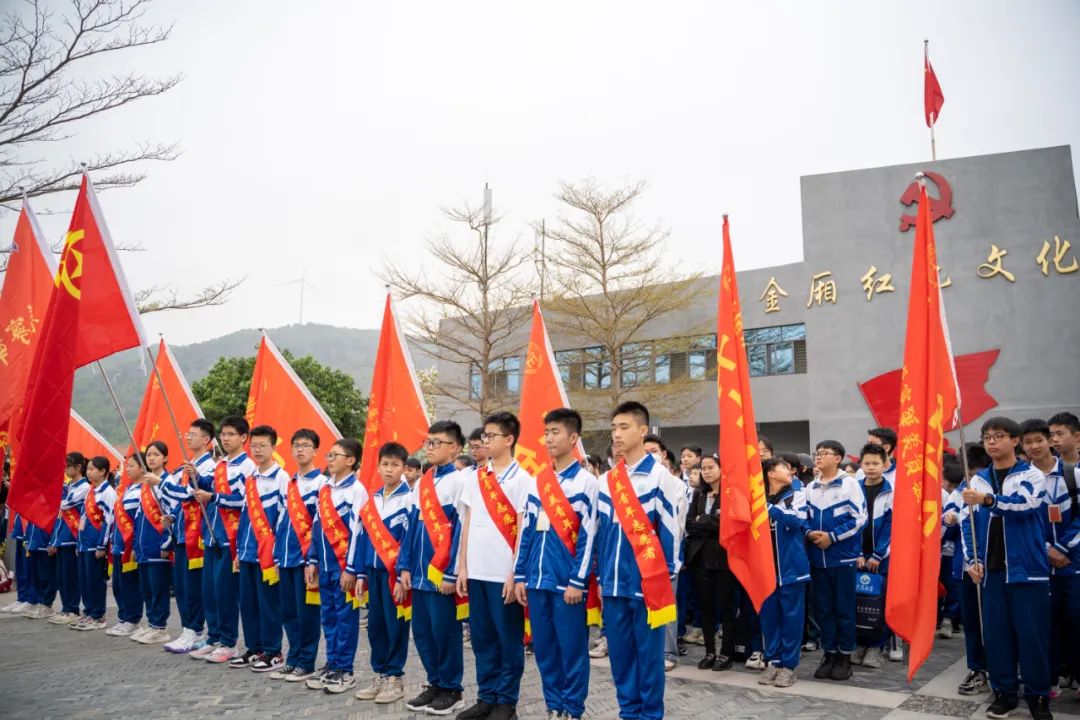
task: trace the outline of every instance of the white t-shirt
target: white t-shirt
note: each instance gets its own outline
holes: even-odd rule
[[[503,583],[513,574],[515,549],[511,548],[489,513],[484,499],[481,494],[478,470],[462,471],[461,475],[467,479],[461,498],[461,506],[469,508],[469,535],[466,559],[467,565],[467,578],[476,580]],[[515,461],[505,470],[496,476],[511,505],[509,511],[516,516],[523,511],[532,481],[531,476]]]

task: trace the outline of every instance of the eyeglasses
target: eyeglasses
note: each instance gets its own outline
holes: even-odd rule
[[[509,435],[501,433],[486,433],[486,432],[481,435],[481,439],[486,442],[488,442],[497,437],[509,437]]]
[[[447,441],[433,438],[429,439],[425,442],[425,447],[430,449],[434,449],[439,447],[442,445],[452,445],[457,444],[452,441]]]
[[[333,460],[339,457],[351,457],[343,453],[328,452],[326,456],[327,461]]]
[[[1001,442],[1011,437],[1005,433],[988,434],[983,435],[981,439],[985,443],[994,443]]]
[[[834,451],[824,450],[815,452],[815,457],[823,457],[833,455],[839,456],[839,454]]]
[[[271,450],[273,446],[267,443],[250,443],[250,449],[253,450],[258,451]]]
[[[310,443],[294,443],[291,447],[295,450],[314,450],[315,446]]]

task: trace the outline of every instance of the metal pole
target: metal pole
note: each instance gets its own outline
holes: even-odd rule
[[[961,412],[959,404],[957,409],[958,425],[958,430],[961,449],[960,455],[962,466],[966,481],[970,480],[970,472],[968,464]],[[980,640],[984,633],[983,622],[981,583],[975,583],[977,598],[980,635]],[[968,513],[971,518],[972,530],[972,542],[973,556],[978,564],[977,536],[974,519],[975,506],[972,506]],[[985,573],[986,569],[984,564],[983,571]]]
[[[930,125],[931,151],[932,151],[932,161],[936,161],[936,143],[934,133],[934,128],[937,118],[935,113],[933,121]],[[928,39],[924,39],[924,85],[926,81],[926,74],[928,66]]]
[[[937,124],[935,119],[935,123],[931,124],[930,131],[931,141],[932,157],[932,161],[936,161],[936,143],[934,133],[934,126]]]

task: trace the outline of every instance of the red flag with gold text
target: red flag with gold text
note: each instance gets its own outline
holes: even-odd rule
[[[80,452],[88,458],[100,455],[109,459],[114,472],[123,466],[123,458],[116,448],[103,437],[83,418],[73,410],[70,413],[67,441],[67,448],[69,452]]]

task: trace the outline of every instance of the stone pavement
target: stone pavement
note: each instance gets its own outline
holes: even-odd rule
[[[356,700],[351,693],[335,696],[276,681],[248,671],[210,665],[167,653],[158,646],[147,646],[95,632],[76,632],[43,622],[0,614],[0,718],[7,720],[63,718],[305,718],[418,718],[400,703],[382,707]],[[875,672],[858,668],[849,684],[812,681],[817,653],[804,656],[797,684],[789,689],[762,688],[756,684],[757,674],[741,668],[721,673],[695,669],[703,650],[697,646],[667,678],[666,716],[676,718],[737,718],[745,720],[792,718],[831,720],[919,720],[982,717],[986,698],[961,698],[954,690],[964,673],[962,638],[937,642],[937,650],[911,686],[906,683],[903,664],[890,663]],[[607,659],[593,661],[586,715],[595,718],[616,718],[618,712]],[[543,718],[545,711],[536,664],[528,658],[518,711],[521,718]],[[418,658],[411,652],[405,677],[410,695],[419,690],[423,676]],[[1080,713],[1080,703],[1072,692],[1054,705],[1056,717],[1069,719],[1071,713]],[[369,663],[366,638],[363,632],[357,658],[358,684],[367,684]],[[476,698],[472,651],[466,650],[465,695],[469,704]],[[11,594],[0,595],[0,605],[14,600]],[[175,612],[170,624],[175,629]]]

